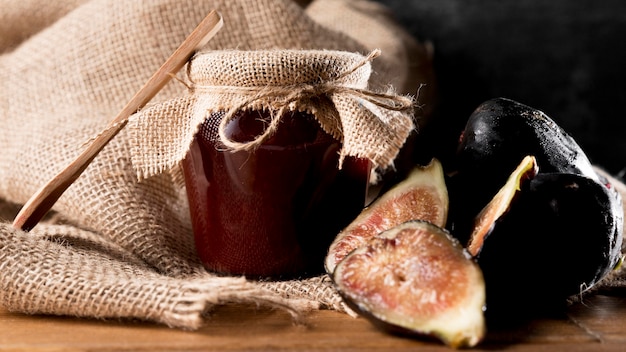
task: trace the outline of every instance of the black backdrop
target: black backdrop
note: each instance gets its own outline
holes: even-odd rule
[[[418,39],[431,41],[435,48],[435,67],[442,99],[436,120],[452,136],[460,129],[473,109],[484,100],[499,96],[511,98],[544,111],[576,139],[594,163],[621,177],[626,167],[626,54],[626,1],[620,0],[526,0],[512,1],[490,0],[377,0],[389,6],[397,19]]]

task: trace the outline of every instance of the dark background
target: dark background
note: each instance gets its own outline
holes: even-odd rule
[[[468,116],[481,102],[494,97],[507,97],[541,110],[547,114],[576,139],[593,163],[622,178],[626,169],[626,29],[626,1],[618,0],[593,1],[587,0],[529,0],[509,1],[487,0],[474,1],[460,0],[378,0],[390,8],[399,22],[420,41],[428,40],[435,45],[435,71],[437,76],[441,101],[437,108],[435,128],[446,129],[450,136],[461,130]]]

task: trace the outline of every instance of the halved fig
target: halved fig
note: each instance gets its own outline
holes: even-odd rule
[[[540,172],[522,187],[503,215],[494,221],[477,254],[477,261],[483,271],[487,287],[488,309],[498,314],[512,311],[528,313],[562,306],[568,297],[585,292],[606,276],[621,260],[623,213],[621,200],[616,193],[595,180],[579,174],[555,173],[544,173]]]
[[[472,256],[477,256],[482,248],[485,239],[491,231],[495,222],[510,209],[510,204],[521,190],[523,182],[533,178],[537,175],[538,171],[536,160],[533,156],[526,156],[509,177],[506,183],[476,217],[473,230],[471,234],[467,248],[469,252]]]
[[[387,191],[366,208],[343,230],[339,233],[331,244],[325,262],[326,273],[332,274],[338,262],[342,260],[348,253],[364,244],[371,238],[379,233],[409,220],[424,220],[443,227],[447,221],[448,209],[448,195],[441,163],[436,159],[432,159],[428,165],[414,167],[407,177]]]
[[[484,317],[485,295],[485,286],[481,270],[462,246],[445,229],[424,221],[415,220],[403,223],[374,237],[366,244],[354,250],[338,264],[332,276],[338,291],[350,307],[367,318],[376,326],[395,333],[434,337],[455,348],[476,346],[483,338],[486,330]]]

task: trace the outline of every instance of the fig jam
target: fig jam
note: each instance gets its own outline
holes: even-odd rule
[[[244,275],[250,278],[289,278],[315,275],[323,272],[323,263],[328,247],[339,231],[353,220],[364,207],[371,166],[368,160],[347,156],[340,170],[338,164],[341,143],[322,130],[314,116],[301,112],[290,112],[282,116],[278,130],[261,145],[251,151],[229,151],[220,143],[217,130],[224,113],[214,114],[202,124],[183,163],[184,172],[197,252],[207,270],[228,275]],[[224,130],[231,140],[239,142],[251,141],[266,129],[270,113],[261,111],[238,112]]]

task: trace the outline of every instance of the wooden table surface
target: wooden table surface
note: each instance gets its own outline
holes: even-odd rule
[[[149,323],[133,321],[102,321],[49,316],[30,316],[9,312],[0,308],[0,350],[36,351],[178,351],[304,350],[399,351],[449,351],[454,350],[434,341],[410,339],[390,335],[377,330],[365,320],[332,311],[321,311],[310,314],[303,325],[294,325],[290,317],[284,312],[253,307],[225,306],[217,309],[208,316],[206,325],[198,331],[183,331]],[[491,328],[484,343],[471,350],[544,351],[626,351],[626,295],[610,293],[591,296],[572,306],[566,311],[553,317],[536,320],[515,327]]]

